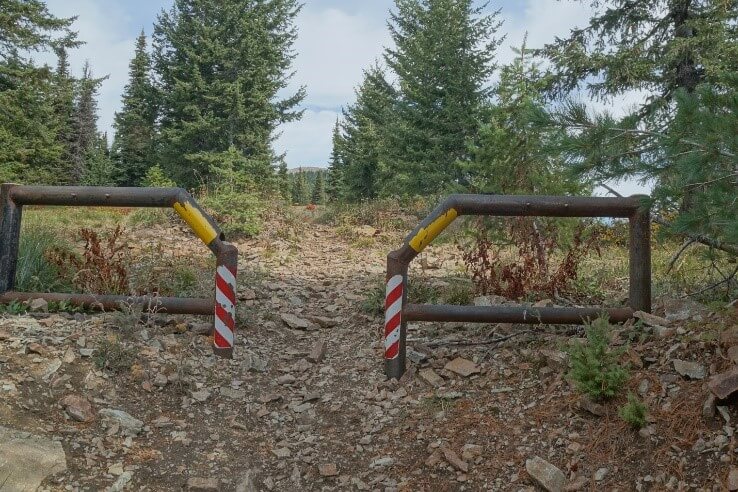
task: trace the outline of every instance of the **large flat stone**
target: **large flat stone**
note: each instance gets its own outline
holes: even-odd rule
[[[66,459],[61,443],[28,433],[0,426],[0,490],[16,492],[35,492],[47,476],[67,470]]]
[[[731,395],[733,392],[738,391],[738,368],[734,368],[731,370],[712,377],[709,382],[709,389],[720,399],[724,399]]]

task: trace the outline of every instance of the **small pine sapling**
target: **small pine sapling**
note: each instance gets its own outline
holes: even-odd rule
[[[628,393],[628,402],[619,409],[619,414],[622,419],[636,429],[642,429],[646,424],[647,406],[639,400],[637,396],[631,392]]]
[[[628,370],[617,361],[622,351],[609,349],[609,339],[608,334],[610,326],[607,317],[602,317],[586,325],[587,343],[576,343],[568,350],[571,360],[571,368],[569,375],[575,382],[577,390],[585,394],[594,400],[605,400],[614,397],[623,386],[628,378]]]

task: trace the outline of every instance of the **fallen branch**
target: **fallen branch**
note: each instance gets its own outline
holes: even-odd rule
[[[530,330],[523,330],[509,335],[493,339],[478,341],[447,341],[423,342],[419,339],[408,339],[408,342],[419,342],[430,348],[444,346],[465,346],[488,345],[500,343],[512,338],[523,334],[530,333]]]
[[[710,247],[727,253],[733,256],[738,256],[738,245],[726,244],[717,239],[702,235],[683,232],[678,234],[682,235],[694,241]],[[652,213],[652,221],[660,225],[670,228],[672,227],[672,223],[663,218],[658,214]],[[600,183],[600,185],[613,195],[622,198],[622,195],[604,183]]]

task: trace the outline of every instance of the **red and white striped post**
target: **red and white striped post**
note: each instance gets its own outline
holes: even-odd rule
[[[235,246],[224,242],[217,256],[214,321],[213,340],[213,349],[215,354],[227,358],[232,358],[235,339],[236,297],[237,250]]]
[[[391,254],[388,256],[386,284],[385,311],[384,344],[385,372],[388,378],[399,379],[405,371],[405,351],[406,325],[402,311],[407,299],[406,283],[407,279],[407,264],[400,261]]]

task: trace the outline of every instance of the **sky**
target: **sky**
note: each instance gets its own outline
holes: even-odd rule
[[[274,147],[277,152],[284,152],[289,167],[310,166],[326,167],[330,152],[332,128],[343,107],[354,100],[354,89],[362,80],[362,71],[382,56],[383,49],[391,44],[386,22],[394,0],[303,0],[304,6],[297,19],[298,39],[294,48],[297,55],[290,90],[305,86],[308,94],[302,105],[304,112],[303,119],[282,126]],[[99,128],[113,137],[112,123],[115,111],[119,110],[121,93],[127,81],[128,65],[134,51],[136,38],[142,29],[150,36],[158,12],[171,7],[173,0],[46,0],[50,12],[59,17],[78,16],[73,27],[86,44],[70,53],[71,67],[78,75],[85,60],[89,60],[95,76],[108,76],[101,86],[99,98]],[[499,9],[506,40],[497,52],[498,62],[505,63],[513,58],[511,47],[520,45],[527,31],[529,47],[538,47],[558,36],[565,36],[571,28],[585,25],[590,16],[587,3],[571,0],[492,0],[487,9],[491,11]],[[644,191],[648,188],[630,182],[618,184],[617,189],[626,194]],[[616,109],[630,103],[627,97],[615,105]]]

